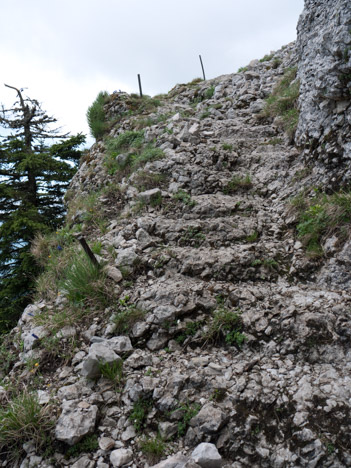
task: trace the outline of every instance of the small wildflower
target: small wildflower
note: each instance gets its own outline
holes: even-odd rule
[[[39,365],[39,363],[37,361],[35,364],[35,367],[38,367]]]

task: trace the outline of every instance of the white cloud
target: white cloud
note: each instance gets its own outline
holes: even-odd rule
[[[148,94],[155,94],[168,91],[178,82],[186,82],[202,74],[198,56],[202,54],[207,77],[212,78],[221,74],[234,72],[254,58],[259,58],[293,40],[298,16],[302,12],[303,0],[210,0],[179,0],[175,2],[168,0],[30,0],[2,0],[2,27],[0,31],[0,102],[12,102],[11,91],[1,86],[4,81],[19,87],[28,87],[28,95],[42,101],[44,109],[58,118],[60,123],[73,133],[88,131],[85,120],[85,112],[100,90],[112,91],[118,88],[130,92],[137,92],[137,74],[141,73],[144,92]]]

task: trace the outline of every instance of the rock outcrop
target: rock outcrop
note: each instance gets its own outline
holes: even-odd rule
[[[351,155],[351,104],[350,100],[351,92],[351,9],[349,0],[305,0],[305,7],[298,24],[297,48],[299,64],[298,73],[301,82],[300,89],[300,116],[296,139],[299,144],[304,146],[304,151],[307,161],[319,162],[324,171],[329,172],[329,186],[334,187],[341,182],[350,183],[351,177],[350,163]]]

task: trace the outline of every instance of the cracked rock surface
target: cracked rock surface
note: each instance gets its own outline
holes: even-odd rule
[[[121,171],[111,175],[106,165],[107,146],[99,141],[91,149],[71,184],[68,206],[96,191],[99,195],[99,214],[107,221],[103,228],[93,221],[85,222],[81,207],[71,218],[71,224],[82,230],[89,244],[100,242],[99,261],[105,264],[106,282],[113,284],[108,304],[89,313],[87,304],[84,319],[61,328],[56,346],[66,351],[59,356],[47,348],[51,330],[38,320],[47,313],[50,318],[71,308],[63,290],[54,300],[45,298],[27,307],[12,334],[15,344],[22,340],[25,346],[17,346],[18,359],[6,379],[31,379],[26,362],[37,361],[41,372],[38,387],[42,404],[53,403],[55,419],[53,456],[45,458],[29,443],[22,466],[129,467],[179,468],[310,467],[351,467],[350,403],[351,399],[350,305],[349,241],[341,245],[331,238],[327,241],[334,254],[320,262],[306,256],[302,243],[297,239],[295,217],[288,202],[304,188],[325,181],[325,173],[317,168],[301,178],[305,157],[275,123],[260,114],[266,99],[287,68],[297,65],[296,47],[293,43],[274,53],[268,61],[252,61],[245,71],[207,81],[174,87],[156,110],[139,115],[128,113],[130,98],[126,93],[114,93],[105,107],[106,114],[117,121],[110,129],[109,139],[136,129],[142,116],[144,138],[163,151],[163,157],[150,161],[130,173]],[[97,445],[65,458],[68,446],[73,446],[93,435]],[[217,318],[229,313],[236,317],[236,329],[227,328],[224,322],[214,331]],[[147,452],[144,445],[150,440],[166,444],[158,457]],[[133,322],[115,320],[121,315],[135,314]],[[117,372],[113,379],[105,372],[107,364]],[[102,192],[112,182],[116,188],[113,192]],[[0,397],[6,398],[6,388],[0,387]],[[123,376],[117,373],[122,362]],[[129,155],[118,155],[121,162]],[[152,188],[149,180],[158,181]]]

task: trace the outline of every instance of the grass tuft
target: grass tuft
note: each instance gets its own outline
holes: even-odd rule
[[[50,430],[53,428],[54,423],[51,418],[52,414],[49,405],[40,405],[36,394],[25,391],[7,403],[4,407],[0,408],[0,451],[3,453],[8,453],[10,457],[19,454],[23,451],[23,443],[30,441],[34,441],[36,447],[40,448],[47,442]]]
[[[238,191],[247,191],[251,189],[253,185],[252,182],[251,178],[249,174],[245,175],[247,176],[233,176],[232,178],[226,186],[223,191],[225,194],[229,195],[237,192]]]

